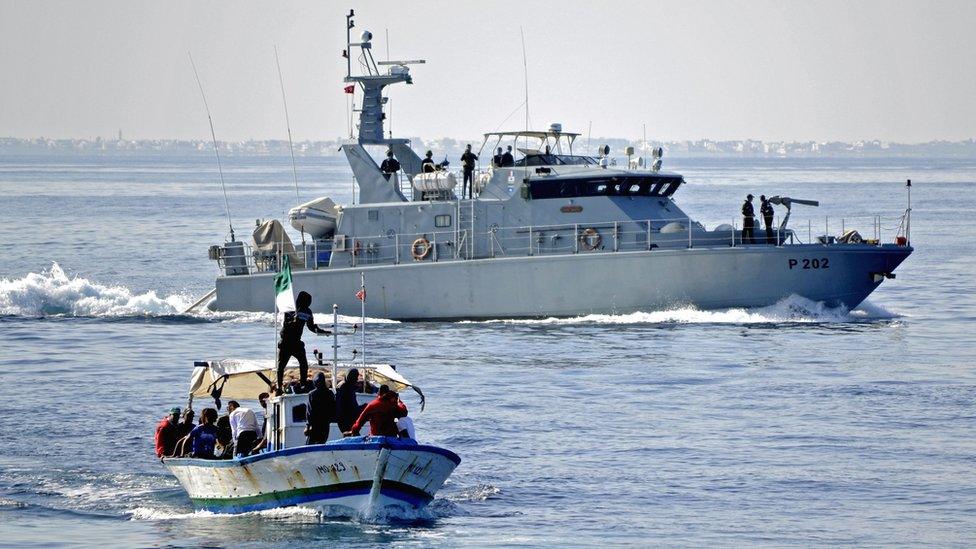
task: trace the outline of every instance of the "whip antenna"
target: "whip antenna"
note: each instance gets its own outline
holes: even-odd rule
[[[188,50],[188,56],[195,75],[208,118],[212,137],[212,141],[216,158],[218,168],[218,172],[224,200],[226,213],[228,218],[231,240],[234,241],[234,232],[225,183],[222,173],[222,169],[217,141],[215,135],[214,126],[209,108],[198,72],[191,54]]]
[[[290,123],[285,93],[279,59],[277,45],[274,46],[276,64],[281,91],[286,122],[290,153],[291,157],[296,194],[296,199],[300,200],[297,174],[297,170],[294,153],[292,135],[290,127]]]
[[[522,48],[524,76],[525,90],[525,103],[526,125],[526,131],[529,130],[530,123],[529,100],[529,86],[528,81],[527,60],[524,35],[524,30],[520,25],[520,31]]]

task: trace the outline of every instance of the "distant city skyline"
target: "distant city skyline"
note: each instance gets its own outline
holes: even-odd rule
[[[205,139],[210,131],[186,52],[192,52],[210,103],[218,138],[225,141],[285,139],[285,125],[273,49],[278,46],[294,139],[328,140],[348,134],[347,96],[342,91],[345,64],[339,53],[345,46],[344,15],[351,6],[357,12],[355,33],[372,30],[376,58],[423,58],[428,62],[413,68],[415,85],[391,88],[390,121],[396,136],[475,136],[498,129],[519,129],[525,126],[521,28],[525,32],[532,127],[543,128],[556,121],[569,131],[639,138],[646,123],[648,139],[668,141],[708,139],[817,142],[878,140],[905,143],[976,138],[976,73],[970,69],[976,45],[976,2],[823,2],[785,3],[765,0],[745,2],[636,2],[605,5],[579,0],[522,3],[517,7],[468,1],[404,3],[335,3],[173,2],[162,4],[98,0],[82,3],[0,0],[0,72],[0,137],[107,138],[121,134],[130,139]]]

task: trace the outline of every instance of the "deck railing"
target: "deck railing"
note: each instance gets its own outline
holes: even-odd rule
[[[341,249],[330,249],[313,242],[297,247],[291,261],[293,269],[320,269],[330,267],[347,267],[526,256],[611,253],[646,251],[657,249],[682,249],[728,247],[813,245],[829,246],[840,243],[845,231],[858,230],[862,245],[880,245],[884,243],[907,243],[907,212],[894,218],[877,215],[834,218],[825,217],[820,223],[812,219],[791,224],[792,228],[780,231],[777,218],[770,236],[757,222],[751,242],[744,242],[739,218],[709,230],[689,218],[653,219],[546,225],[506,226],[490,226],[484,231],[473,231],[476,224],[467,219],[456,218],[451,227],[435,231],[387,234],[370,237],[346,237]],[[243,274],[245,265],[247,273],[276,272],[282,263],[282,253],[257,253],[245,242],[243,247],[235,249],[224,248],[217,258],[219,267],[229,274]]]

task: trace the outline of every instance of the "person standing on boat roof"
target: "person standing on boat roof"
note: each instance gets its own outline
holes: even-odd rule
[[[774,209],[771,203],[767,199],[764,194],[760,196],[761,202],[760,213],[764,222],[766,237],[766,243],[770,244],[774,243],[774,232],[772,226],[774,214]]]
[[[179,432],[178,423],[180,416],[180,408],[174,407],[169,410],[169,414],[160,421],[156,428],[155,437],[156,456],[161,458],[172,455],[179,437]]]
[[[351,368],[348,372],[342,385],[337,388],[336,395],[336,421],[341,432],[345,432],[349,430],[361,413],[363,406],[360,406],[357,399],[357,391],[359,379],[359,373],[357,369]]]
[[[432,159],[432,151],[428,150],[426,153],[425,157],[422,161],[422,173],[432,173],[438,170],[435,163]]]
[[[230,413],[230,424],[234,446],[234,455],[249,455],[257,441],[257,423],[256,416],[252,410],[240,406],[238,402],[231,400],[228,404],[228,410]]]
[[[478,160],[478,156],[472,152],[470,143],[466,147],[465,151],[461,156],[461,160],[463,171],[463,181],[462,194],[468,198],[472,198],[473,184],[473,175],[476,161]]]
[[[399,161],[395,158],[392,149],[387,151],[387,158],[381,163],[381,170],[386,178],[389,180],[391,175],[399,171],[401,168]]]
[[[512,146],[508,144],[506,152],[502,156],[501,167],[510,167],[514,166],[515,161],[512,152]]]
[[[348,432],[344,432],[344,436],[358,436],[361,429],[368,421],[370,425],[370,436],[386,436],[399,437],[399,432],[395,419],[408,415],[408,410],[395,391],[391,391],[387,385],[382,385],[376,398],[365,407],[359,417]]]
[[[294,357],[298,360],[300,368],[299,383],[303,388],[307,385],[308,363],[305,348],[301,339],[305,326],[314,333],[327,335],[333,332],[320,328],[313,322],[313,315],[310,307],[312,300],[311,294],[301,290],[296,299],[296,310],[286,312],[280,333],[280,341],[278,345],[277,380],[277,393],[281,394],[283,387],[284,370],[290,357]]]
[[[306,445],[324,444],[328,439],[330,424],[333,423],[336,410],[336,400],[334,395],[327,385],[324,372],[317,372],[313,383],[314,387],[308,397],[309,402],[307,416]]]
[[[753,194],[748,194],[745,201],[742,206],[741,210],[743,217],[742,240],[742,244],[752,244],[754,241],[754,226],[755,214],[752,202],[753,198]]]

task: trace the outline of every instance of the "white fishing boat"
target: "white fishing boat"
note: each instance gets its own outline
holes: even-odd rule
[[[229,459],[165,458],[163,463],[176,477],[198,509],[221,513],[237,513],[293,506],[311,507],[324,512],[350,515],[411,513],[424,508],[433,498],[461,460],[456,454],[444,448],[422,444],[410,438],[360,436],[343,438],[334,425],[327,444],[305,445],[305,435],[307,394],[285,394],[270,399],[267,412],[266,450],[254,455]],[[210,397],[216,399],[254,399],[257,394],[268,389],[275,374],[268,361],[224,361],[196,362],[191,379],[190,398]],[[311,375],[324,372],[331,387],[333,376],[342,379],[351,367],[360,370],[362,386],[358,396],[361,403],[372,399],[381,384],[399,392],[412,388],[421,396],[421,410],[424,402],[422,393],[389,364],[324,364],[320,361],[310,367]],[[285,371],[292,378],[297,372],[297,365]]]

